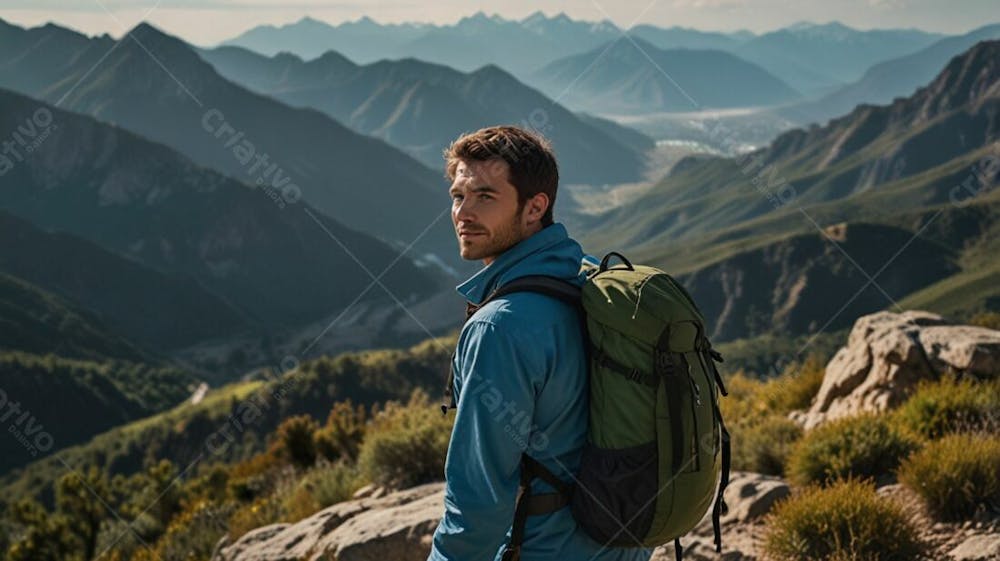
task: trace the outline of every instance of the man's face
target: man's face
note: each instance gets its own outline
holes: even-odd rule
[[[449,193],[452,199],[452,218],[459,244],[460,255],[466,260],[482,260],[485,265],[489,264],[499,255],[538,229],[537,219],[533,219],[529,208],[519,209],[517,188],[508,182],[509,166],[504,160],[459,162]]]

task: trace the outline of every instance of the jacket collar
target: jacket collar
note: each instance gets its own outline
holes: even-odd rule
[[[517,267],[528,257],[554,247],[569,238],[566,228],[560,223],[553,223],[516,244],[500,255],[492,262],[464,282],[456,286],[456,290],[470,302],[478,305],[495,289],[516,278],[533,274],[539,274],[539,271],[533,271],[528,267]]]

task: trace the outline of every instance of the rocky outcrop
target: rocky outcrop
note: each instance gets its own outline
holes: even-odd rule
[[[431,550],[431,537],[443,510],[443,483],[433,483],[375,498],[382,490],[373,486],[357,493],[363,497],[334,505],[294,524],[276,524],[256,529],[231,542],[225,538],[217,547],[211,561],[316,561],[330,559],[341,561],[424,561]],[[778,500],[789,494],[788,486],[780,478],[745,472],[734,472],[725,496],[730,511],[723,519],[723,554],[720,558],[714,551],[711,518],[707,515],[684,541],[686,559],[723,559],[732,561],[756,559],[757,541],[761,534],[762,518]],[[673,545],[658,549],[654,559],[673,559]]]
[[[212,561],[291,561],[333,559],[340,561],[425,561],[430,549],[430,537],[443,511],[443,483],[433,483],[389,494],[379,498],[367,497],[336,504],[294,524],[276,524],[256,529],[239,538],[233,543],[221,542],[213,556]]]
[[[372,486],[359,493],[363,497],[334,505],[294,524],[276,524],[256,529],[231,542],[224,538],[217,548],[211,561],[424,561],[430,552],[431,537],[443,510],[443,483],[433,483],[372,498],[385,490]],[[733,472],[725,496],[730,512],[722,518],[722,552],[716,554],[710,512],[682,541],[685,561],[756,561],[763,558],[762,541],[766,533],[766,516],[779,501],[790,495],[789,485],[782,478],[747,472]],[[982,521],[953,524],[939,523],[927,514],[919,497],[901,484],[880,487],[879,493],[896,501],[914,516],[918,529],[935,553],[933,559],[971,561],[1000,559],[1000,520],[985,514]],[[651,561],[674,561],[672,543],[655,550]]]
[[[1000,331],[973,326],[952,324],[940,316],[926,312],[910,311],[902,313],[881,312],[861,317],[855,324],[844,347],[839,350],[827,366],[822,385],[810,409],[792,416],[808,429],[832,419],[853,415],[863,411],[883,411],[898,405],[910,395],[920,381],[937,379],[946,372],[957,372],[985,378],[1000,373]]]
[[[984,561],[1000,559],[1000,534],[980,534],[969,537],[952,550],[949,555],[957,561]]]
[[[728,506],[728,514],[722,518],[722,523],[733,522],[748,522],[756,520],[769,513],[776,502],[790,495],[790,487],[782,478],[749,472],[732,472],[725,494],[725,499]]]

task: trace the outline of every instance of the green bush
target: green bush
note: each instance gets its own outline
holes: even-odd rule
[[[819,390],[825,373],[825,363],[818,355],[810,355],[801,364],[794,363],[785,368],[781,376],[768,380],[758,392],[770,411],[781,414],[786,414],[794,410],[808,408]]]
[[[239,502],[250,502],[271,492],[275,486],[281,466],[281,459],[272,454],[265,453],[254,456],[232,466],[229,470],[226,486],[226,495]]]
[[[244,505],[230,514],[226,526],[229,537],[235,540],[241,537],[248,532],[257,528],[284,521],[285,514],[279,495],[275,493],[266,497],[260,497],[252,503]]]
[[[877,494],[873,485],[857,480],[840,480],[826,487],[811,486],[777,505],[768,518],[764,549],[769,558],[779,561],[813,560],[818,561],[908,561],[919,558],[925,551],[926,546],[919,540],[918,531],[901,506]]]
[[[807,408],[821,386],[825,370],[823,360],[818,355],[810,355],[801,363],[792,363],[783,369],[779,376],[765,380],[754,378],[740,370],[727,377],[726,384],[729,396],[721,401],[723,416],[732,423],[750,419],[760,420],[770,415],[784,415],[794,410]]]
[[[958,520],[971,517],[979,508],[1000,504],[1000,436],[982,434],[953,434],[928,444],[924,449],[907,459],[900,467],[899,479],[923,498],[932,512],[944,520]]]
[[[422,391],[416,391],[405,406],[395,402],[387,403],[384,410],[375,412],[360,450],[358,463],[362,476],[368,480],[387,487],[402,488],[442,479],[453,417],[443,415]]]
[[[795,446],[789,458],[787,471],[793,482],[803,485],[814,483],[827,483],[852,476],[874,478],[894,472],[901,461],[918,447],[916,439],[899,430],[887,417],[870,414],[835,420],[807,432]]]
[[[297,467],[306,468],[310,467],[316,462],[317,454],[315,435],[319,427],[315,420],[310,415],[301,415],[287,418],[277,429],[275,446],[279,456],[287,460]]]
[[[354,406],[350,399],[335,404],[331,410],[326,424],[316,435],[316,441],[317,451],[329,461],[346,460],[355,461],[364,436],[366,421],[366,413],[363,405]]]
[[[330,465],[322,465],[311,471],[297,483],[294,491],[285,499],[284,506],[288,522],[295,522],[311,515],[331,505],[350,499],[354,492],[365,482],[361,478],[355,466],[344,463],[337,463]]]
[[[211,556],[218,541],[226,532],[225,520],[232,510],[231,506],[213,504],[206,502],[200,502],[183,511],[172,520],[165,534],[155,543],[154,552],[149,558],[158,561],[187,561],[195,559],[207,559]]]
[[[780,415],[771,415],[758,422],[736,422],[731,430],[733,450],[732,465],[733,469],[773,475],[784,475],[784,466],[793,447],[803,434],[802,428],[794,422]]]
[[[895,417],[902,426],[925,438],[934,439],[955,432],[988,431],[996,430],[1000,415],[1000,379],[989,382],[978,382],[968,379],[959,381],[951,377],[946,377],[937,382],[920,384],[917,390],[895,413]]]
[[[1000,313],[989,311],[983,311],[975,315],[970,319],[969,324],[996,330],[1000,330]]]

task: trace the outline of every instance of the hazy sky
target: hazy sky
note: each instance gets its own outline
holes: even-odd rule
[[[325,2],[317,0],[201,0],[0,0],[0,18],[24,25],[36,25],[51,21],[91,34],[107,32],[116,37],[144,18],[167,31],[199,45],[209,45],[234,36],[249,28],[262,23],[280,24],[292,22],[306,15],[332,23],[350,20],[366,15],[380,22],[421,21],[439,23],[452,23],[479,10],[509,18],[521,18],[538,9],[549,15],[565,12],[575,19],[591,20],[610,19],[620,26],[626,26],[635,21],[665,26],[677,25],[708,30],[750,29],[757,32],[770,30],[803,20],[818,22],[837,20],[858,28],[914,27],[949,33],[963,32],[985,24],[1000,21],[1000,0],[599,0],[507,0],[500,2],[437,0],[430,2],[356,0],[352,2]]]

